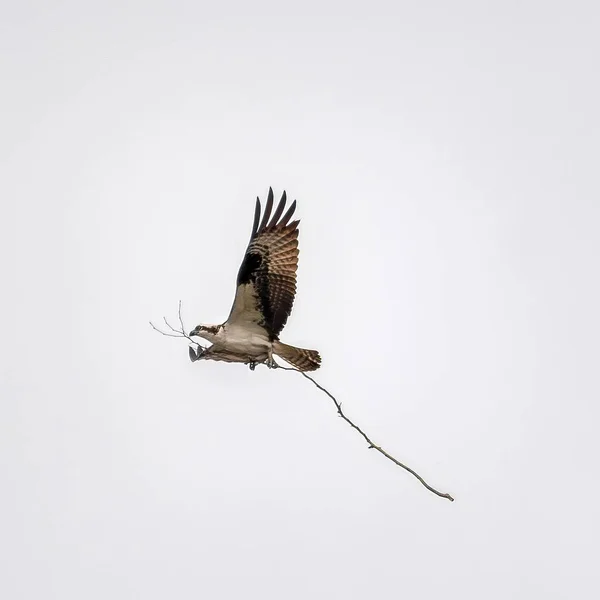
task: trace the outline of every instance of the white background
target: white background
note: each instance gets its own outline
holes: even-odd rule
[[[597,598],[598,479],[599,189],[599,10],[594,2],[489,2],[303,3],[47,2],[4,3],[0,20],[1,108],[0,244],[2,329],[0,363],[0,596],[7,599],[274,599],[339,598],[420,599]],[[250,232],[255,196],[265,197],[269,186],[296,199],[301,223],[298,295],[283,341],[321,350],[323,365],[316,377],[344,402],[345,411],[385,448],[457,499],[454,504],[428,493],[417,481],[374,452],[338,417],[330,400],[297,374],[188,360],[185,341],[160,337],[147,320],[175,319],[180,298],[187,326],[222,321],[230,310],[235,278]]]

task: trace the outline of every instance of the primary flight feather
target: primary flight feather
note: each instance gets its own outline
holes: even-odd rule
[[[299,220],[290,221],[296,208],[295,200],[284,214],[287,196],[284,192],[273,214],[273,192],[270,187],[264,212],[261,219],[261,203],[257,197],[252,232],[247,249],[238,273],[235,297],[228,319],[222,325],[199,325],[188,335],[201,337],[212,342],[211,346],[198,352],[190,351],[191,360],[206,359],[248,363],[252,369],[259,362],[274,367],[273,354],[277,355],[303,372],[319,368],[321,360],[318,352],[284,344],[279,339],[279,335],[286,323],[292,309],[296,290],[296,274],[298,263],[298,230]]]

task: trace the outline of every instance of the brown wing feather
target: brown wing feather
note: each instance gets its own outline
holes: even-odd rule
[[[280,219],[286,205],[286,194],[284,193],[271,219],[273,204],[273,193],[270,188],[263,217],[257,228],[260,212],[260,202],[258,198],[252,235],[238,274],[236,294],[228,323],[255,323],[265,328],[271,338],[275,339],[283,328],[292,310],[296,289],[296,274],[298,262],[298,221],[288,223],[295,210],[296,202],[293,203],[284,216]]]

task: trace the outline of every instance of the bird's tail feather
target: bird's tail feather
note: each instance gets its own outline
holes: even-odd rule
[[[279,341],[275,341],[273,344],[273,352],[278,355],[293,366],[301,371],[312,371],[320,368],[321,358],[317,350],[309,350],[285,344]]]

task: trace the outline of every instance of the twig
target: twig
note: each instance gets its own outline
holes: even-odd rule
[[[322,391],[332,400],[336,407],[339,416],[344,420],[362,436],[368,444],[368,448],[376,450],[388,459],[411,474],[420,481],[420,483],[430,491],[440,497],[445,498],[453,502],[454,498],[450,494],[441,492],[431,486],[415,471],[395,458],[379,446],[374,443],[363,430],[347,417],[342,410],[342,405],[327,389],[322,386],[313,378],[297,368],[277,365],[281,369],[289,371],[294,371],[298,372],[313,383],[316,387]]]
[[[327,389],[322,386],[313,378],[302,371],[294,367],[287,367],[276,364],[276,367],[288,371],[296,371],[312,382],[316,387],[322,391],[332,400],[336,407],[339,416],[344,420],[362,436],[367,443],[369,449],[374,449],[391,461],[417,478],[421,484],[431,492],[440,497],[445,498],[453,502],[454,498],[450,494],[441,492],[437,490],[430,485],[415,471],[395,458],[382,448],[374,443],[363,430],[347,417],[342,410],[342,405]],[[185,338],[200,349],[205,350],[203,346],[186,334],[181,312],[182,308],[182,304],[179,300],[178,316],[181,329],[176,329],[163,317],[164,322],[171,332],[165,332],[158,328],[150,321],[150,325],[154,330],[163,335],[169,337]],[[192,348],[189,352],[193,352]]]
[[[182,334],[183,332],[185,336],[185,329],[182,317],[182,302],[183,301],[179,300],[178,311],[178,317],[181,328]]]
[[[185,338],[191,343],[195,345],[200,349],[204,350],[205,348],[198,342],[189,336],[186,332],[181,313],[182,307],[181,299],[179,302],[178,317],[181,328],[180,330],[172,326],[164,316],[163,320],[165,324],[172,333],[166,332],[160,329],[153,324],[152,321],[149,321],[150,326],[156,331],[162,335],[168,337]]]
[[[149,322],[150,326],[156,331],[162,335],[170,337],[182,338],[187,336],[179,334],[168,333],[163,331],[158,328],[150,321]]]

